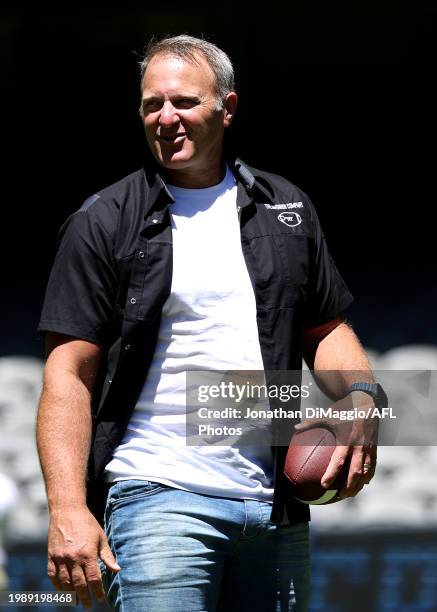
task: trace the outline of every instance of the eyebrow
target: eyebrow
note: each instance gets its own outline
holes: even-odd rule
[[[169,96],[171,100],[190,99],[201,102],[201,98],[198,94],[188,93],[180,93]],[[149,101],[162,100],[164,96],[153,94],[147,95],[142,98],[142,104]]]

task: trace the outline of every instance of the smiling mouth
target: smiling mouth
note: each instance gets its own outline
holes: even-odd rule
[[[158,136],[158,139],[162,142],[169,144],[173,144],[181,142],[184,137],[187,134],[183,133],[181,134],[176,134],[172,136]]]

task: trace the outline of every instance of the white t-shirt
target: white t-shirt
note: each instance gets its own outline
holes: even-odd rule
[[[140,396],[132,414],[122,441],[105,470],[105,479],[109,482],[124,479],[146,479],[189,491],[211,495],[272,501],[273,460],[269,445],[237,448],[217,445],[187,446],[185,436],[186,414],[186,372],[191,370],[263,370],[256,320],[255,297],[241,248],[240,229],[236,206],[237,184],[228,167],[224,180],[216,186],[204,189],[184,189],[168,185],[176,202],[170,206],[173,244],[173,271],[171,293],[163,308],[158,340],[153,360]]]

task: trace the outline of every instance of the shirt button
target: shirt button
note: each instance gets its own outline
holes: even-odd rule
[[[145,257],[145,253],[143,251],[139,251],[138,254],[139,258],[143,258]]]
[[[124,347],[125,350],[128,350],[132,347],[131,346],[130,344],[126,344]]]
[[[158,220],[156,219],[152,219],[152,223],[156,224],[157,222],[158,224]]]
[[[130,299],[131,304],[135,304],[136,303],[136,299],[134,297]]]

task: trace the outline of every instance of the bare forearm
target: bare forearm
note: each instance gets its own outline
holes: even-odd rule
[[[351,384],[358,381],[374,382],[373,372],[366,353],[355,333],[346,323],[341,323],[318,344],[314,358],[314,370],[317,380],[329,397],[333,399],[339,399],[345,395]]]
[[[55,332],[47,332],[46,342],[47,358],[44,374],[44,386],[37,419],[37,440],[39,455],[46,485],[50,511],[50,520],[48,534],[48,557],[47,574],[57,590],[70,590],[73,586],[85,608],[91,608],[90,591],[101,602],[105,597],[97,558],[99,557],[112,572],[120,571],[111,550],[105,533],[86,505],[86,477],[92,430],[91,398],[101,359],[102,348],[97,344]]]
[[[70,505],[86,505],[86,471],[91,439],[92,423],[89,391],[80,378],[70,372],[61,370],[46,375],[37,418],[37,443],[39,456],[46,486],[50,511]]]

